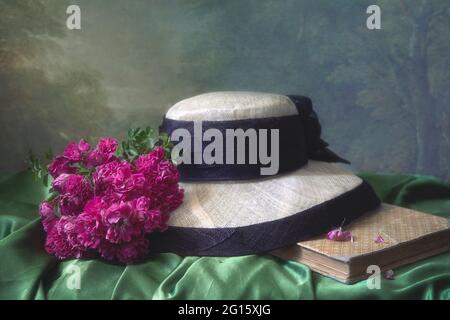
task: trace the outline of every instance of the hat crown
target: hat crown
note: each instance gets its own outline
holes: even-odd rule
[[[242,92],[236,91],[234,92],[212,92],[199,95],[180,101],[170,108],[166,114],[166,118],[174,120],[189,121],[223,121],[264,118],[288,116],[297,115],[298,113],[296,106],[287,96],[274,94],[255,92]]]

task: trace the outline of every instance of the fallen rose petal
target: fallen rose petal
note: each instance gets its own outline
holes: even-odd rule
[[[327,237],[328,240],[337,241],[351,241],[352,237],[352,233],[349,231],[342,231],[342,229],[340,227],[339,229],[335,229],[328,232]]]
[[[374,240],[375,243],[383,243],[385,242],[384,238],[380,235],[378,235]]]
[[[383,273],[385,279],[390,280],[395,280],[395,275],[393,270],[388,270]]]

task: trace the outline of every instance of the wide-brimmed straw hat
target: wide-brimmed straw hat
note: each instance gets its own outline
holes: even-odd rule
[[[289,96],[249,92],[216,92],[199,95],[179,102],[169,109],[159,130],[179,139],[178,143],[182,143],[179,133],[189,133],[191,146],[209,130],[215,134],[223,134],[223,140],[227,139],[227,130],[254,130],[265,135],[256,137],[262,141],[265,136],[269,142],[268,149],[276,144],[269,139],[271,130],[278,129],[278,162],[276,175],[263,175],[261,169],[269,167],[267,161],[238,163],[236,154],[229,158],[237,161],[227,163],[226,159],[229,148],[223,148],[223,163],[183,163],[178,166],[181,184],[185,191],[184,203],[170,215],[168,231],[153,236],[152,248],[159,252],[171,252],[183,255],[200,255],[233,256],[266,252],[317,236],[351,221],[380,206],[380,201],[373,190],[364,180],[352,173],[345,160],[336,155],[321,138],[321,128],[310,99],[303,96]],[[181,155],[195,157],[195,153],[202,153],[213,140],[210,136],[195,147]],[[250,158],[250,134],[245,141],[245,160]],[[232,144],[237,148],[237,138]],[[228,146],[225,141],[220,141],[224,146]]]

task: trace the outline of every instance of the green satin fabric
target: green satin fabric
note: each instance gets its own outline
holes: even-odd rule
[[[268,255],[255,255],[239,257],[181,257],[174,254],[161,254],[150,257],[143,263],[129,266],[117,265],[98,260],[81,261],[75,260],[61,262],[50,256],[43,249],[44,234],[38,218],[37,205],[47,192],[25,172],[0,179],[0,299],[7,299],[443,299],[450,300],[450,252],[395,270],[396,277],[395,281],[381,280],[381,290],[368,290],[365,280],[349,286],[311,272],[309,268],[296,262],[285,262]],[[421,210],[445,217],[450,217],[450,186],[431,178],[419,176],[362,174],[384,201]],[[80,289],[75,289],[70,284],[74,277],[70,275],[75,265],[81,272]]]

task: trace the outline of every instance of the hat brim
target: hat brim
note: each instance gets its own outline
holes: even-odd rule
[[[266,252],[317,236],[332,229],[348,223],[379,206],[380,202],[373,190],[367,183],[339,164],[316,161],[310,161],[307,165],[291,173],[265,179],[238,181],[183,183],[182,187],[186,190],[183,204],[171,214],[168,230],[162,233],[153,234],[151,238],[153,252],[171,252],[184,255],[219,256],[234,256]]]

